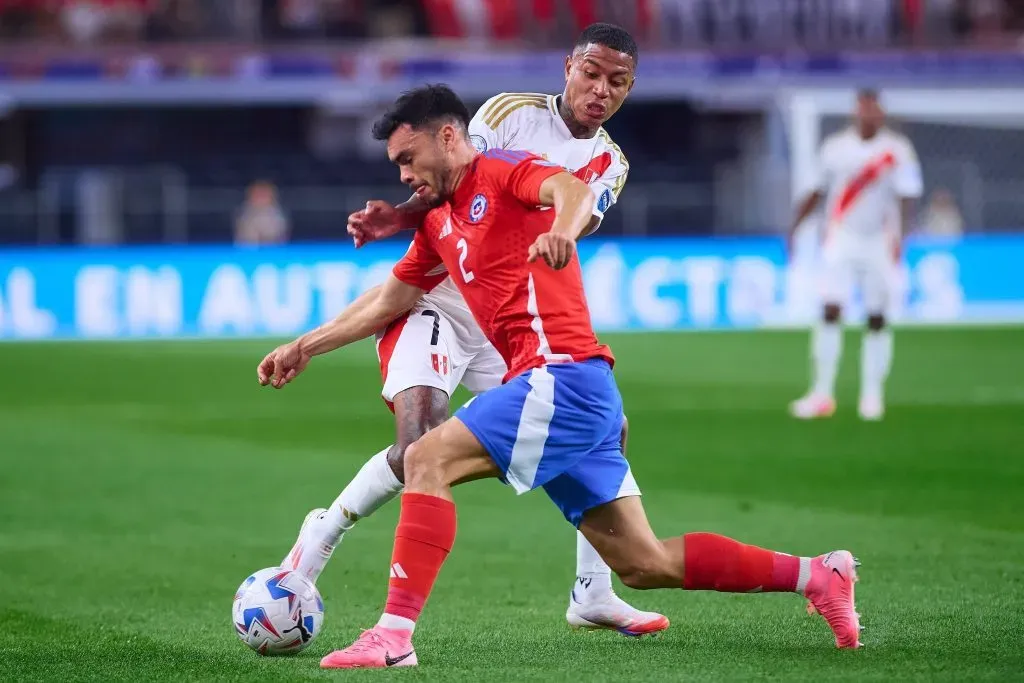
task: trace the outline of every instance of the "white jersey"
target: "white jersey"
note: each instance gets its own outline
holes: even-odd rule
[[[529,151],[562,166],[590,185],[595,197],[593,213],[599,220],[617,200],[627,179],[629,166],[625,156],[602,127],[593,138],[578,139],[572,135],[558,112],[559,96],[530,93],[501,93],[484,103],[468,125],[471,139],[477,150],[502,149]],[[462,344],[464,354],[471,355],[488,344],[457,288],[449,278],[422,298],[423,303],[440,308],[449,319]],[[464,358],[452,358],[454,363],[461,363]]]
[[[914,148],[907,138],[885,127],[869,140],[864,140],[852,126],[827,138],[820,149],[814,188],[826,193],[825,223],[826,242],[841,238],[867,239],[884,238],[892,234],[900,199],[921,197],[922,191],[922,178],[920,166]]]

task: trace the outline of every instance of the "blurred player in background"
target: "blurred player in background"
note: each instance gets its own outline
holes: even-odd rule
[[[329,509],[312,510],[283,566],[297,569],[315,581],[346,531],[403,490],[403,454],[410,444],[448,418],[450,397],[460,383],[475,394],[500,386],[507,369],[503,359],[482,333],[451,278],[442,282],[407,311],[395,311],[381,322],[376,341],[384,385],[382,395],[395,414],[397,441],[370,459]],[[597,229],[605,213],[617,199],[628,177],[628,161],[601,126],[619,109],[633,85],[638,55],[636,43],[627,31],[609,24],[594,24],[583,31],[565,64],[566,87],[562,95],[503,93],[488,100],[468,124],[470,139],[477,150],[529,150],[568,170],[588,184],[595,198],[586,234]],[[628,636],[662,631],[670,624],[663,615],[636,610],[613,593],[610,569],[582,535],[578,535],[576,576],[565,617],[573,628],[612,628]],[[349,229],[358,245],[419,226],[430,206],[423,199],[426,186],[417,186],[413,198],[396,208],[377,201],[350,218]],[[380,290],[375,288],[356,301],[360,305],[371,303]]]
[[[862,89],[857,96],[855,121],[851,127],[827,138],[820,148],[814,190],[800,206],[790,236],[825,201],[825,232],[823,240],[823,317],[812,333],[813,384],[808,394],[791,404],[790,409],[795,418],[808,419],[831,416],[836,408],[834,386],[842,348],[842,311],[853,286],[859,287],[867,316],[867,329],[862,338],[860,399],[858,409],[862,420],[878,420],[884,416],[884,386],[892,360],[894,339],[885,319],[893,292],[894,267],[901,254],[903,237],[909,232],[915,201],[922,193],[922,175],[915,150],[908,139],[885,126],[885,115],[876,92]],[[893,215],[898,215],[899,226],[892,226]]]
[[[503,384],[479,395],[407,449],[404,463],[406,484],[391,562],[387,602],[380,620],[350,647],[327,655],[320,663],[323,668],[380,668],[417,665],[412,633],[456,536],[456,509],[451,490],[453,484],[499,477],[521,494],[542,487],[570,523],[580,530],[629,587],[740,592],[791,592],[805,595],[832,628],[837,647],[859,647],[859,622],[854,606],[855,559],[845,550],[811,558],[773,552],[712,533],[691,533],[660,541],[653,533],[639,498],[639,489],[621,449],[622,403],[612,372],[614,356],[593,334],[575,241],[591,226],[595,200],[592,189],[558,165],[525,152],[494,149],[481,154],[470,143],[468,110],[450,89],[432,85],[403,95],[375,125],[374,136],[388,142],[388,157],[399,166],[403,181],[432,206],[408,250],[369,307],[352,306],[338,318],[305,336],[295,348],[268,356],[257,369],[261,385],[283,386],[305,368],[311,355],[326,353],[363,338],[379,314],[409,307],[451,275],[474,316],[509,368]]]

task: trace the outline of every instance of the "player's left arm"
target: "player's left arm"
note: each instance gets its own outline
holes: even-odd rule
[[[911,143],[907,140],[903,143],[895,171],[894,182],[895,191],[899,199],[900,227],[899,244],[911,232],[913,218],[915,214],[916,202],[923,194],[923,181],[921,167],[916,153]]]
[[[530,247],[528,255],[529,263],[541,258],[553,269],[560,269],[569,264],[575,252],[576,242],[585,233],[594,217],[595,197],[588,185],[567,172],[561,171],[542,178],[536,188],[536,200],[533,205],[553,207],[555,215],[550,231],[540,235]],[[522,199],[532,200],[534,192],[532,186]]]
[[[589,186],[557,165],[532,155],[517,153],[513,164],[507,155],[488,165],[488,173],[519,202],[533,209],[539,206],[554,207],[555,216],[550,230],[538,236],[528,251],[528,263],[541,258],[553,269],[563,269],[571,260],[575,252],[575,243],[588,226],[593,215],[594,196]]]
[[[594,217],[596,202],[591,187],[567,172],[562,172],[548,177],[541,184],[539,190],[539,205],[554,207],[555,217],[550,232],[565,237],[574,242],[580,237],[585,235]]]
[[[594,204],[591,218],[581,237],[589,236],[598,229],[606,213],[617,201],[625,185],[629,171],[629,166],[624,156],[620,153],[612,157],[614,161],[604,174],[591,182],[589,186],[594,196]]]

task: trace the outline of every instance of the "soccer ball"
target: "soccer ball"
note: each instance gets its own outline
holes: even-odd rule
[[[324,605],[315,585],[299,573],[277,567],[271,567],[259,571],[248,577],[239,587],[234,596],[232,615],[236,632],[244,643],[261,655],[295,654],[306,648],[318,634],[322,625]]]

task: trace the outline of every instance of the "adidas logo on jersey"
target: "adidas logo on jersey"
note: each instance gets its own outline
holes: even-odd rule
[[[450,219],[445,221],[444,225],[442,227],[438,237],[439,241],[443,239],[452,233],[452,227]]]
[[[390,568],[390,578],[407,579],[408,575],[406,574],[400,563],[394,563]]]

